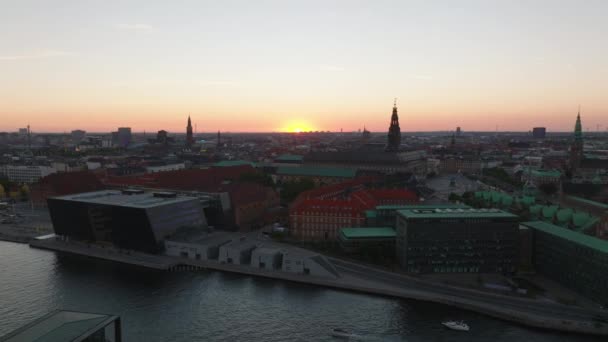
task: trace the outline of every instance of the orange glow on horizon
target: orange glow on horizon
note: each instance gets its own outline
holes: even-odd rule
[[[315,128],[311,125],[307,123],[300,121],[293,121],[284,126],[284,128],[279,129],[281,132],[298,133],[313,131],[315,131]]]

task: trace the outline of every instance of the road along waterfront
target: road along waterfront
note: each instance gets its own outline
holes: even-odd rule
[[[177,270],[187,268],[209,269],[315,285],[365,293],[409,299],[413,299],[443,304],[473,311],[501,319],[532,327],[560,331],[608,336],[608,324],[598,321],[598,317],[605,321],[606,312],[553,303],[489,293],[425,281],[332,258],[328,259],[340,270],[340,278],[324,278],[274,271],[267,271],[241,265],[223,264],[213,261],[204,261],[138,253],[133,254],[119,253],[110,248],[91,247],[81,243],[68,242],[52,239],[31,241],[31,246],[41,248],[60,251],[125,263],[143,267],[168,270]]]

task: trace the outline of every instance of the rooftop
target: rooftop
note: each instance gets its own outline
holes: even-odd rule
[[[567,197],[578,202],[584,203],[590,205],[604,209],[608,209],[608,204],[603,203],[594,201],[579,197],[573,196],[569,196]]]
[[[162,197],[156,197],[154,193],[148,192],[132,194],[124,194],[120,191],[116,190],[104,190],[100,191],[91,192],[55,197],[52,199],[98,204],[119,206],[137,208],[148,208],[170,204],[192,201],[197,199],[193,197],[179,196],[172,197],[170,193],[161,193]]]
[[[277,170],[277,174],[281,175],[304,176],[314,176],[331,177],[354,178],[356,174],[356,170],[349,168],[337,168],[317,167],[304,166],[300,167],[279,167]]]
[[[240,160],[224,160],[213,164],[213,166],[218,167],[228,167],[246,165],[254,166],[254,163],[250,161]]]
[[[378,238],[395,238],[396,234],[394,229],[389,227],[365,227],[363,228],[344,228],[340,229],[341,234],[346,238],[349,239]]]
[[[2,341],[9,342],[41,341],[54,342],[64,342],[73,341],[78,338],[87,337],[93,332],[109,324],[119,317],[110,315],[69,311],[56,311],[40,318],[2,337]]]
[[[398,213],[407,218],[419,219],[428,218],[432,219],[443,218],[516,218],[519,216],[497,209],[475,209],[469,208],[467,209],[417,209],[399,210]]]
[[[542,221],[530,221],[521,223],[521,225],[556,236],[557,237],[562,238],[603,253],[608,253],[608,242],[591,236],[564,228]]]
[[[376,206],[376,210],[399,210],[422,209],[466,209],[471,208],[464,204],[447,203],[445,204],[423,204],[401,205],[382,205]]]
[[[275,161],[284,162],[302,162],[303,160],[303,156],[299,155],[297,155],[283,154],[285,155],[281,155],[276,158]]]
[[[537,169],[533,169],[535,170],[531,170],[531,174],[536,177],[548,177],[557,178],[561,177],[561,172],[558,170],[551,170]]]

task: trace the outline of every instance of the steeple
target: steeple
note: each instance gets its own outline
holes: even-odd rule
[[[575,125],[574,135],[575,139],[575,141],[582,141],[582,127],[580,113],[580,104]]]
[[[186,147],[191,148],[194,143],[193,133],[190,115],[188,117],[186,137]]]
[[[400,130],[398,114],[396,102],[397,99],[395,98],[392,112],[390,125],[389,127],[388,138],[387,151],[398,151],[401,143],[401,134]]]
[[[574,140],[570,148],[570,166],[573,170],[577,169],[580,165],[581,161],[583,158],[583,145],[584,145],[583,141],[582,126],[580,114],[580,105],[579,108],[575,125],[574,134]]]

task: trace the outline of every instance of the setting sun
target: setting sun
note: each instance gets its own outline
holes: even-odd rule
[[[312,126],[306,123],[299,121],[295,121],[297,122],[291,122],[285,125],[284,128],[280,129],[280,131],[293,133],[297,133],[313,131],[316,129],[312,127]]]

